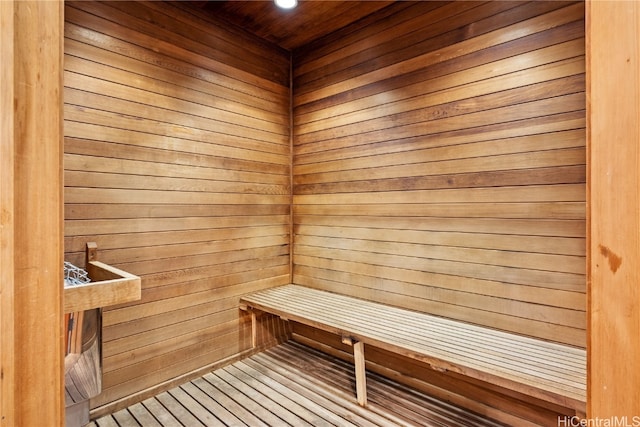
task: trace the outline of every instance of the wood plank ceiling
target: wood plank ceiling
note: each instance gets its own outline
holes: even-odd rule
[[[389,5],[393,1],[300,1],[297,7],[291,10],[280,9],[271,1],[196,1],[190,2],[193,6],[203,9],[212,15],[241,27],[287,50],[295,50],[318,38],[331,33]]]

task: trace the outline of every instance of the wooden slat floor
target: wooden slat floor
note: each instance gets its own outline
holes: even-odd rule
[[[367,371],[369,404],[367,409],[362,408],[355,402],[353,371],[352,365],[291,341],[207,374],[202,377],[90,423],[90,427],[171,426],[371,426],[495,426],[502,425],[452,405],[435,399]]]

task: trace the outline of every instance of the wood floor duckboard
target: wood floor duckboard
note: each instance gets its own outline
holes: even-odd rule
[[[366,409],[358,405],[353,395],[355,384],[352,365],[295,342],[291,341],[209,373],[197,379],[119,411],[92,421],[88,427],[172,426],[395,426],[501,426],[502,424],[411,389],[368,371],[369,404]]]

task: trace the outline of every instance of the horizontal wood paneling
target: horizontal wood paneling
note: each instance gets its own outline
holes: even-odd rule
[[[583,347],[586,327],[585,270],[585,70],[584,3],[565,2],[432,2],[411,5],[390,15],[370,16],[366,26],[351,26],[294,52],[294,282]]]
[[[85,241],[97,241],[100,260],[142,277],[142,300],[105,309],[103,317],[104,392],[92,402],[92,407],[108,406],[247,350],[250,346],[249,320],[238,311],[238,297],[244,293],[289,282],[290,237],[289,53],[241,31],[221,26],[219,22],[172,2],[67,2],[65,32],[65,258],[82,266]]]

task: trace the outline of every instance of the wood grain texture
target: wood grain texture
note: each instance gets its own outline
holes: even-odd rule
[[[0,235],[1,248],[0,255],[0,329],[3,333],[0,337],[0,364],[3,374],[0,384],[0,410],[2,418],[6,420],[6,425],[14,425],[16,415],[16,397],[13,391],[13,385],[15,381],[15,369],[6,369],[15,365],[15,351],[16,347],[14,327],[14,288],[15,252],[20,248],[16,247],[14,227],[15,221],[15,198],[14,183],[16,179],[14,166],[15,142],[15,112],[13,108],[15,88],[15,73],[13,63],[17,60],[14,48],[15,29],[14,10],[15,2],[0,2],[0,48],[4,59],[0,68],[0,127],[0,138],[8,143],[0,143],[0,204],[2,208]]]
[[[245,292],[285,283],[289,280],[289,203],[290,199],[289,96],[289,54],[245,32],[225,26],[200,11],[169,2],[67,2],[65,10],[65,173],[65,259],[82,267],[86,241],[95,241],[100,249],[99,261],[142,278],[142,299],[107,308],[103,314],[104,391],[92,401],[92,407],[104,411],[116,408],[150,390],[161,391],[163,384],[224,359],[237,356],[251,347],[247,319],[236,311],[238,298]],[[287,334],[278,323],[265,320],[259,340],[263,344]]]
[[[431,2],[409,5],[386,16],[370,15],[367,27],[355,25],[312,43],[313,48],[294,52],[294,221],[293,282],[581,347],[586,345],[586,256],[585,242],[586,194],[585,51],[584,4],[569,2]]]
[[[41,424],[43,419],[54,425],[62,425],[64,418],[62,275],[63,250],[62,243],[62,123],[63,4],[59,2],[5,1],[0,5],[1,37],[0,46],[2,50],[0,105],[2,112],[0,167],[0,245],[1,249],[0,265],[0,425],[5,426]]]
[[[588,2],[587,7],[590,58],[588,66],[588,80],[589,94],[588,115],[590,130],[588,143],[590,188],[589,193],[589,331],[589,405],[587,413],[589,418],[637,420],[640,409],[638,386],[640,382],[640,369],[636,361],[640,355],[640,342],[637,337],[640,320],[639,292],[640,270],[638,262],[640,255],[640,198],[638,187],[640,180],[640,121],[640,45],[637,38],[640,28],[640,5],[635,2]],[[616,355],[614,364],[611,355]]]

